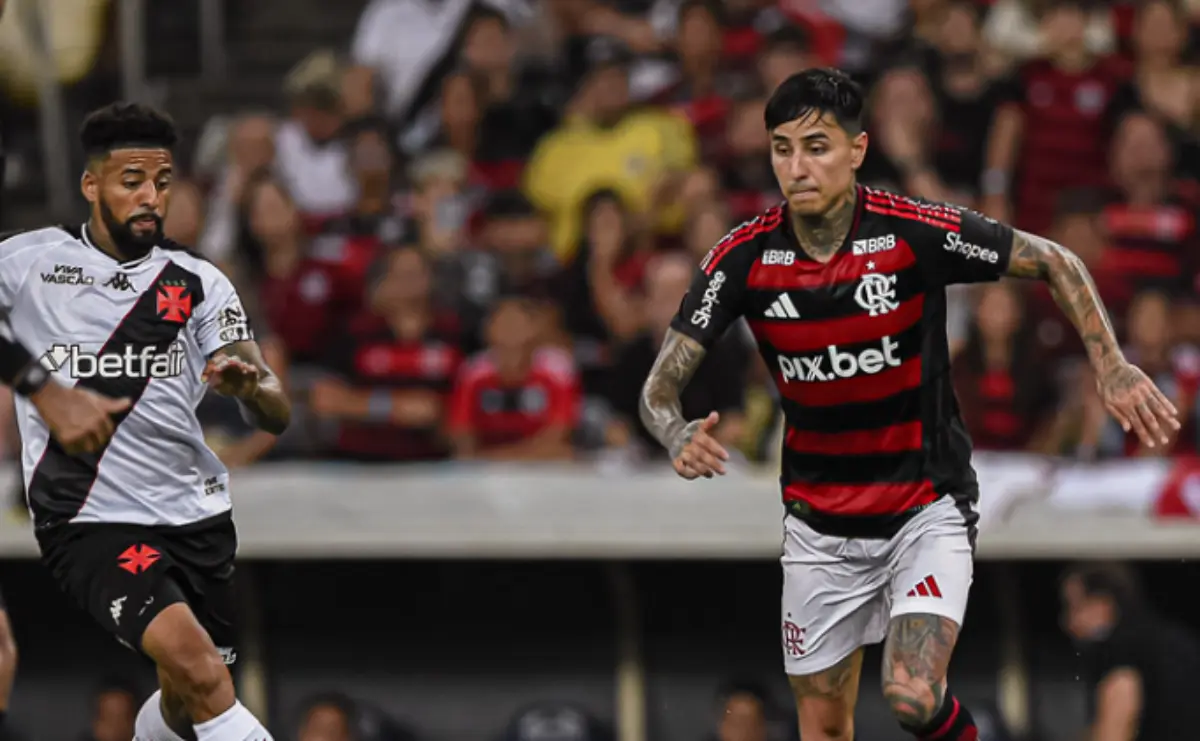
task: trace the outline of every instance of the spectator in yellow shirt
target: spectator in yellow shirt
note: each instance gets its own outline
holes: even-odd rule
[[[683,224],[683,211],[676,198],[682,178],[697,164],[697,141],[690,123],[680,116],[661,109],[631,106],[628,74],[629,54],[617,42],[606,38],[596,38],[588,46],[588,71],[568,109],[566,121],[540,141],[525,172],[525,189],[529,198],[550,219],[553,248],[561,260],[569,259],[581,236],[583,207],[588,197],[599,190],[614,190],[633,211],[643,214],[654,214],[651,224],[658,233],[676,234]]]

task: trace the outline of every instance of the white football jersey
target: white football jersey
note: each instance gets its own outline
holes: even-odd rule
[[[17,397],[17,418],[22,441],[22,465],[30,510],[38,529],[68,522],[134,523],[144,525],[185,525],[223,513],[231,508],[227,469],[207,446],[195,410],[207,390],[200,378],[209,356],[224,345],[252,338],[247,319],[232,283],[214,265],[174,245],[157,246],[141,259],[122,264],[90,243],[85,228],[55,227],[22,233],[0,242],[0,309],[6,310],[12,333],[65,385],[78,385],[115,398],[130,398],[132,409],[116,418],[116,430],[108,446],[97,454],[66,455],[28,399]]]

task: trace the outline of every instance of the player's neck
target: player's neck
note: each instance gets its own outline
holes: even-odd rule
[[[791,213],[792,226],[801,247],[811,258],[820,262],[827,262],[837,253],[847,237],[853,224],[857,194],[857,188],[852,186],[848,192],[827,212],[818,216],[809,216]]]
[[[98,224],[96,219],[90,218],[86,225],[86,235],[91,244],[117,261],[123,263],[137,258],[137,255],[129,255],[120,249],[107,229],[102,224]]]

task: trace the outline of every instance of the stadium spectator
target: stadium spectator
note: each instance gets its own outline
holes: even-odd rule
[[[238,253],[240,220],[246,188],[257,176],[275,166],[275,119],[268,115],[246,114],[229,125],[226,162],[210,199],[206,222],[198,248],[205,257],[217,263],[228,272],[238,273],[242,257]]]
[[[1200,262],[1200,233],[1197,228],[1195,203],[1191,201],[1172,178],[1172,148],[1161,125],[1150,115],[1135,112],[1124,116],[1115,132],[1111,148],[1110,163],[1115,193],[1103,211],[1103,223],[1110,240],[1101,263],[1107,274],[1121,277],[1123,285],[1119,296],[1106,296],[1112,312],[1124,312],[1132,295],[1137,289],[1152,288],[1166,291],[1175,297],[1196,292],[1196,269]]]
[[[597,39],[588,45],[588,71],[571,105],[575,114],[540,141],[525,172],[524,187],[531,201],[550,218],[554,250],[564,260],[570,258],[584,230],[582,204],[598,190],[609,188],[617,191],[635,213],[653,215],[654,232],[674,234],[681,228],[682,214],[673,197],[684,175],[696,165],[697,157],[695,134],[687,120],[658,109],[631,107],[629,85],[629,52],[608,39]]]
[[[131,682],[119,679],[111,679],[104,682],[96,692],[92,702],[92,715],[89,730],[80,736],[80,741],[129,741],[134,735],[135,720],[143,698]]]
[[[994,283],[981,288],[978,304],[965,347],[955,359],[953,370],[956,392],[962,408],[963,418],[977,450],[1021,450],[1040,447],[1036,437],[1055,412],[1055,380],[1037,356],[1038,348],[1032,337],[1032,326],[1025,316],[1020,287],[1009,283]]]
[[[949,0],[935,36],[936,42],[927,75],[938,113],[937,131],[931,163],[951,201],[974,207],[978,202],[989,133],[1001,91],[988,75],[985,67],[980,25],[982,10],[978,4],[969,0]]]
[[[250,184],[246,193],[246,218],[249,231],[256,245],[254,262],[259,265],[251,274],[257,284],[256,296],[266,325],[282,342],[293,365],[312,365],[324,359],[329,338],[362,307],[361,273],[355,265],[346,265],[314,258],[310,253],[309,238],[304,233],[298,212],[288,194],[278,182],[262,176]]]
[[[616,423],[625,429],[613,434],[622,439],[630,437],[624,430],[630,430],[642,457],[664,457],[667,453],[640,421],[638,410],[642,385],[654,362],[665,335],[695,272],[695,262],[684,253],[672,253],[654,257],[647,267],[645,275],[645,297],[638,334],[616,351],[616,359],[610,374],[609,402],[616,413]],[[681,396],[684,414],[698,419],[715,410],[722,416],[714,434],[720,443],[730,448],[739,446],[745,425],[744,412],[746,377],[746,355],[741,334],[742,324],[737,324],[721,342],[720,352],[709,352]]]
[[[460,362],[460,327],[457,317],[437,311],[432,300],[432,280],[428,258],[414,246],[403,246],[381,257],[368,276],[369,307],[329,344],[328,367],[339,375],[314,380],[308,401],[317,417],[339,426],[331,452],[336,458],[368,462],[437,460],[447,457],[449,450],[441,433],[447,397]]]
[[[183,179],[179,179],[172,183],[171,208],[164,221],[164,233],[167,238],[192,249],[197,247],[204,219],[205,209],[203,194],[195,184]]]
[[[470,196],[466,190],[469,162],[454,150],[438,149],[425,154],[413,162],[408,174],[412,186],[409,215],[411,219],[408,236],[414,239],[424,253],[440,265],[444,259],[449,259],[468,244],[469,222],[473,207]]]
[[[355,721],[357,713],[356,703],[348,697],[334,692],[313,698],[306,702],[295,736],[295,741],[360,741],[355,730]]]
[[[757,62],[758,91],[772,91],[790,76],[814,65],[816,61],[811,54],[809,40],[801,28],[788,25],[783,25],[765,37]]]
[[[727,195],[734,221],[749,220],[779,201],[778,187],[770,164],[769,149],[769,139],[763,125],[764,100],[759,99],[738,101],[732,109],[726,133],[727,141],[727,158],[722,166],[722,185]]]
[[[347,214],[358,201],[357,184],[353,178],[348,146],[340,137],[344,123],[341,95],[342,68],[331,51],[318,51],[308,56],[289,73],[284,82],[284,92],[289,104],[289,117],[280,123],[275,133],[276,171],[285,188],[290,194],[310,233],[320,233],[327,220]]]
[[[1148,0],[1139,4],[1133,26],[1134,76],[1118,92],[1113,105],[1118,113],[1139,109],[1147,111],[1167,127],[1171,135],[1179,144],[1182,156],[1180,164],[1195,177],[1200,176],[1196,137],[1200,132],[1200,82],[1196,68],[1183,62],[1189,27],[1183,5],[1176,0]]]
[[[1040,27],[1046,41],[1046,57],[1025,63],[1007,84],[991,131],[983,180],[984,210],[991,216],[1037,234],[1051,227],[1056,199],[1066,188],[1103,186],[1108,178],[1105,168],[1107,113],[1115,92],[1128,76],[1118,60],[1095,56],[1087,45],[1087,0],[1049,0],[1042,4]]]
[[[995,0],[989,4],[988,17],[984,27],[984,41],[997,53],[990,66],[995,70],[1003,69],[1013,63],[1020,64],[1050,52],[1058,39],[1039,24],[1038,11],[1052,4],[1055,0]],[[1116,43],[1113,23],[1103,3],[1090,3],[1094,8],[1087,8],[1083,37],[1086,49],[1093,54],[1104,55],[1114,52]]]
[[[519,297],[507,297],[498,301],[489,319],[486,330],[488,349],[471,359],[460,371],[450,406],[448,427],[457,457],[461,459],[540,461],[568,459],[573,455],[571,437],[579,419],[581,394],[576,370],[569,354],[559,349],[543,346],[544,330],[539,320],[539,309],[531,299]]]
[[[444,292],[435,299],[442,308],[455,312],[462,320],[464,331],[464,350],[471,354],[482,348],[484,322],[498,296],[516,293],[549,299],[554,295],[560,266],[548,245],[548,235],[545,222],[519,190],[507,190],[491,194],[482,210],[479,228],[472,249],[467,249],[443,259]]]
[[[937,135],[935,102],[927,79],[918,67],[907,65],[889,70],[876,84],[871,102],[869,127],[875,146],[868,149],[867,158],[860,173],[864,183],[907,193],[933,200],[949,200],[951,195],[933,167]]]
[[[746,682],[731,682],[721,687],[718,692],[717,705],[716,741],[769,741],[769,727],[770,701],[764,689],[755,684]]]
[[[1075,643],[1081,659],[1088,712],[1088,739],[1190,739],[1200,724],[1200,707],[1190,690],[1192,679],[1200,670],[1200,646],[1192,633],[1159,614],[1145,601],[1137,575],[1127,566],[1113,563],[1074,564],[1065,571],[1061,586],[1063,628]]]

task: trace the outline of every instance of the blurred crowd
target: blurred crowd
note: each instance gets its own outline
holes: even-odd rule
[[[287,110],[246,112],[209,120],[174,191],[167,233],[225,268],[239,286],[268,360],[285,380],[299,408],[292,429],[280,439],[246,429],[236,410],[213,400],[202,409],[213,445],[232,467],[267,458],[320,457],[360,461],[553,460],[599,456],[637,463],[664,455],[637,420],[637,394],[699,258],[728,230],[778,200],[762,118],[764,99],[781,80],[809,66],[837,64],[868,88],[870,150],[860,178],[868,184],[966,205],[1067,244],[1091,269],[1130,358],[1147,370],[1179,407],[1187,423],[1171,446],[1144,451],[1108,419],[1090,381],[1079,342],[1046,289],[1012,282],[952,290],[949,329],[962,408],[978,447],[1096,458],[1196,453],[1195,412],[1200,384],[1200,248],[1196,221],[1200,195],[1200,77],[1192,66],[1200,4],[1192,0],[444,0],[440,3],[370,0],[344,50],[315,50],[282,80]],[[779,425],[772,386],[744,327],[737,325],[707,359],[683,397],[685,415],[720,411],[719,439],[753,462],[776,456]]]

